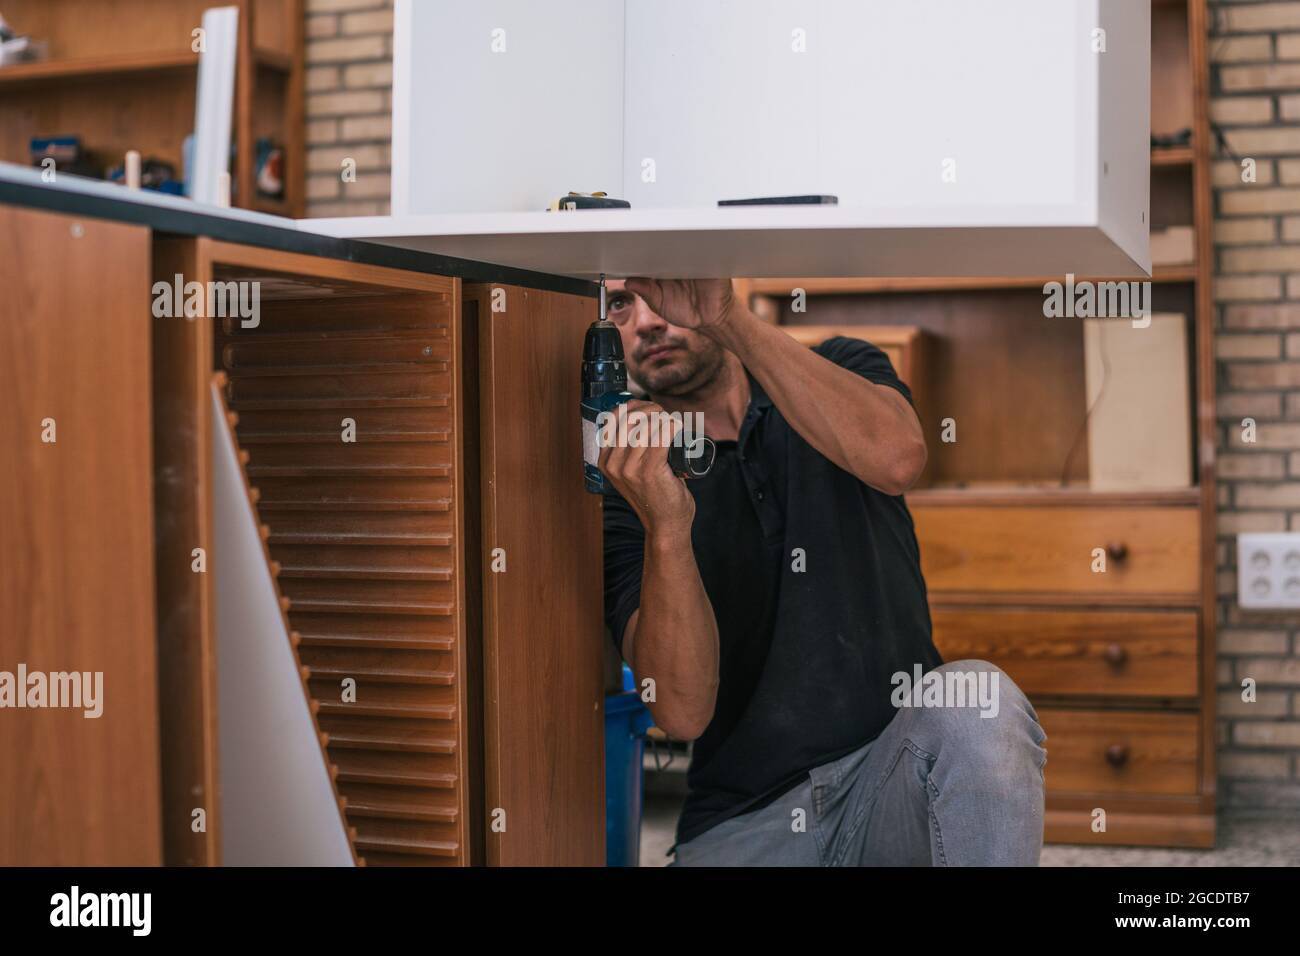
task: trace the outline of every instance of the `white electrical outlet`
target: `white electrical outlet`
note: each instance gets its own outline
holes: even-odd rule
[[[1275,609],[1300,608],[1300,532],[1287,533],[1251,533],[1238,535],[1238,604],[1244,608]]]

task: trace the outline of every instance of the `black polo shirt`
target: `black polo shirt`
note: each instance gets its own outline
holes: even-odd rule
[[[695,745],[687,780],[690,791],[678,825],[678,842],[686,842],[733,815],[763,806],[802,780],[810,769],[859,748],[879,735],[893,717],[891,676],[920,664],[925,672],[942,663],[932,640],[927,598],[912,520],[902,497],[879,493],[829,461],[799,436],[751,376],[751,401],[736,441],[720,442],[710,474],[687,482],[697,504],[691,539],[699,572],[715,614],[720,638],[720,679],[715,716]],[[605,498],[604,516],[606,621],[620,645],[628,620],[640,604],[644,531],[635,513],[619,495]],[[836,364],[912,398],[882,351],[860,340],[837,336],[814,350]]]

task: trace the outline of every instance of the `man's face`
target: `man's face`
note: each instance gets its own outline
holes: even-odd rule
[[[672,326],[651,309],[641,297],[624,289],[625,280],[607,280],[607,317],[618,326],[630,376],[651,395],[684,395],[695,391],[715,377],[723,363],[723,350],[715,341],[695,331]]]

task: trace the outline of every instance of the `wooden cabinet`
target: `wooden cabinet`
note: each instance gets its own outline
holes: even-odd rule
[[[0,472],[0,661],[6,699],[0,714],[0,865],[157,865],[162,859],[159,769],[159,679],[154,631],[153,512],[151,496],[149,357],[149,231],[141,227],[0,207],[0,435],[5,460]],[[19,683],[20,669],[35,681]],[[14,710],[20,693],[28,707]]]
[[[583,493],[575,416],[577,356],[595,308],[593,300],[513,286],[463,288],[460,280],[199,240],[199,271],[222,281],[259,283],[262,315],[253,329],[233,317],[212,322],[214,364],[228,375],[228,398],[274,566],[338,788],[359,857],[367,864],[600,864],[603,860],[603,690],[599,500]],[[356,700],[341,700],[340,681],[355,679]],[[495,288],[504,310],[489,308]]]
[[[318,775],[340,803],[353,856],[367,865],[604,864],[601,502],[584,491],[577,421],[579,353],[595,299],[519,286],[465,286],[460,278],[197,238],[151,236],[148,229],[3,208],[0,212],[1,337],[12,368],[1,379],[15,464],[4,476],[0,554],[32,558],[0,595],[4,660],[47,670],[104,671],[108,705],[98,721],[65,711],[7,712],[0,726],[0,806],[0,863],[216,865],[222,863],[222,718],[216,665],[223,612],[210,572],[215,562],[213,439],[232,436],[263,547],[248,557],[267,566],[328,774]],[[167,311],[179,275],[183,301],[197,288],[196,315]],[[46,417],[56,421],[58,444],[40,441]]]
[[[1206,583],[1200,509],[1153,495],[1118,502],[1105,495],[1065,494],[1066,503],[1054,503],[1052,494],[992,496],[921,491],[910,499],[930,595],[935,643],[945,660],[986,659],[1002,668],[1033,700],[1048,736],[1046,838],[1066,842],[1213,844],[1213,799],[1204,791],[1212,760],[1212,715],[1206,690],[1210,625],[1201,607]],[[1096,810],[1105,811],[1106,829],[1096,829]]]
[[[1206,688],[1208,626],[1201,606],[1206,582],[1200,509],[1157,494],[1117,501],[1106,495],[1073,494],[1056,504],[1050,494],[992,496],[922,491],[911,502],[931,603],[935,642],[945,660],[986,659],[1003,668],[1034,701],[1047,735],[1048,839],[1069,842],[1213,844],[1213,801],[1204,791],[1213,727]],[[1096,830],[1095,810],[1106,812],[1106,830]]]
[[[456,280],[199,240],[200,269],[219,282],[257,284],[261,307],[255,326],[237,316],[212,319],[214,364],[227,375],[227,403],[238,418],[235,428],[276,575],[316,713],[358,855],[369,864],[427,860],[468,863],[471,838],[470,699],[466,612],[465,563],[479,559],[464,548],[465,511],[477,502],[477,490],[463,486],[460,417],[463,407]],[[353,680],[354,698],[341,692]]]

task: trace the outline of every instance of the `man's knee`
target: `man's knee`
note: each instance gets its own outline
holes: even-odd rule
[[[1033,755],[1040,765],[1046,736],[1027,697],[1006,673],[990,662],[971,659],[949,662],[925,674],[919,693],[914,690],[910,704],[918,707],[911,719],[928,727],[942,744],[966,757],[1000,764],[1014,759],[1018,754]]]
[[[945,683],[954,686],[959,702],[961,698],[960,690],[965,689],[965,699],[969,701],[973,694],[982,694],[992,699],[999,714],[1005,705],[1009,708],[1020,708],[1028,712],[1028,716],[1036,720],[1036,714],[1027,697],[1009,675],[995,664],[981,659],[965,659],[948,662],[935,669],[932,673],[943,674]]]

